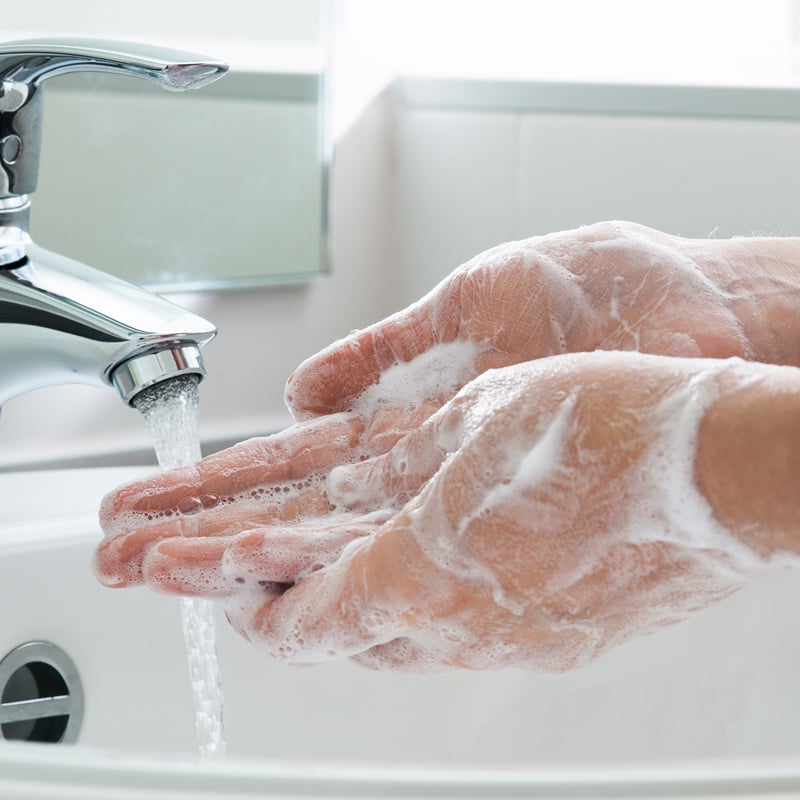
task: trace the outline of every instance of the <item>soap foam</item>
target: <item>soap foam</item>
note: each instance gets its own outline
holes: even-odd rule
[[[724,357],[736,354],[752,357],[752,348],[731,308],[732,296],[712,279],[687,250],[677,245],[675,239],[631,223],[623,223],[616,234],[606,239],[595,239],[585,245],[586,253],[593,256],[592,262],[604,264],[620,263],[620,274],[608,276],[591,304],[596,309],[605,308],[608,319],[616,321],[617,326],[600,346],[604,349],[618,349],[685,357]]]
[[[640,511],[636,523],[640,531],[648,530],[646,523],[658,518],[661,523],[659,534],[666,540],[679,543],[696,550],[724,554],[725,558],[717,561],[719,570],[729,569],[740,577],[762,568],[763,562],[759,557],[717,521],[707,500],[698,488],[695,478],[695,460],[700,425],[707,410],[723,391],[720,386],[721,379],[741,390],[760,379],[749,364],[737,358],[721,361],[704,361],[702,369],[680,388],[664,398],[658,411],[661,420],[660,445],[652,449],[641,470]]]
[[[195,465],[178,472],[177,483],[186,487],[186,493],[174,507],[162,511],[142,510],[119,511],[105,503],[102,515],[102,524],[108,539],[133,531],[146,531],[154,526],[168,524],[175,536],[188,537],[207,535],[212,528],[214,536],[231,536],[233,541],[249,532],[277,522],[283,527],[299,528],[310,525],[307,574],[340,558],[341,547],[335,547],[330,537],[315,535],[321,528],[347,525],[347,507],[336,509],[328,501],[329,472],[315,472],[298,479],[253,486],[241,493],[224,496],[200,492],[201,478]],[[355,401],[352,413],[369,419],[385,409],[412,409],[423,399],[438,403],[454,394],[474,372],[476,355],[481,349],[472,342],[455,341],[437,345],[410,362],[399,362],[385,371],[378,382],[369,388]],[[288,546],[283,558],[279,549],[269,549],[269,559],[280,576],[241,572],[241,560],[223,560],[223,574],[232,579],[245,578],[240,592],[261,591],[265,582],[283,581],[287,578],[282,563],[289,563],[295,551]],[[217,591],[219,578],[198,569],[158,574],[163,580],[180,582],[200,593]],[[344,466],[360,462],[372,455],[365,440],[348,450],[346,437],[341,436],[340,449],[345,455]],[[377,530],[389,515],[389,507],[360,516],[360,534]],[[305,428],[319,423],[315,419],[297,423],[276,437],[303,437]],[[148,493],[147,489],[137,492],[138,508],[146,507]],[[149,492],[156,506],[161,489],[154,487]],[[234,464],[228,469],[229,477],[237,470]],[[119,578],[126,581],[132,577],[123,573]],[[303,573],[294,577],[302,580]]]
[[[398,362],[383,372],[378,382],[365,389],[353,404],[353,410],[366,418],[371,418],[385,408],[415,409],[425,400],[442,402],[452,396],[475,375],[477,356],[486,348],[471,341],[459,339],[435,345],[409,362]]]

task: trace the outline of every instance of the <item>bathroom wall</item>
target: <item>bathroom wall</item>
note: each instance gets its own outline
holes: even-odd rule
[[[281,399],[285,378],[301,360],[329,342],[416,299],[462,261],[498,242],[611,218],[628,218],[686,236],[770,234],[800,235],[800,214],[794,190],[800,178],[800,123],[780,100],[793,95],[695,90],[693,94],[633,93],[575,94],[575,87],[550,86],[546,97],[521,85],[400,79],[362,104],[344,123],[340,114],[332,175],[330,248],[332,272],[303,286],[174,296],[175,300],[214,320],[221,333],[205,350],[209,375],[201,392],[203,437],[213,443],[275,430],[290,421]],[[148,442],[140,419],[110,393],[84,387],[60,387],[38,391],[9,401],[0,416],[0,467],[148,449]]]
[[[792,92],[688,88],[669,91],[662,87],[547,85],[533,87],[512,83],[410,81],[402,83],[396,117],[396,174],[393,230],[397,257],[394,275],[397,302],[409,302],[465,259],[497,243],[570,228],[604,219],[629,219],[686,237],[766,235],[800,235],[800,204],[796,189],[800,180],[800,120],[791,118]]]
[[[25,37],[74,36],[97,38],[123,38],[130,41],[146,41],[176,47],[196,48],[205,41],[236,43],[235,52],[242,52],[242,41],[257,44],[260,53],[268,52],[264,46],[306,45],[317,42],[319,11],[316,1],[287,3],[282,0],[261,0],[256,5],[248,0],[227,0],[224,5],[203,7],[202,12],[196,5],[178,0],[166,3],[155,0],[139,0],[134,4],[109,3],[104,0],[72,0],[68,3],[58,0],[28,0],[23,4],[7,4],[3,16],[3,40],[12,40]]]

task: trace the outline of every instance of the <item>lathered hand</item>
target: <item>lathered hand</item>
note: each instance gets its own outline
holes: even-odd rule
[[[609,222],[499,246],[479,255],[456,270],[418,303],[338,342],[302,364],[289,379],[285,398],[298,419],[357,409],[365,415],[370,452],[385,452],[400,436],[415,427],[482,371],[556,354],[597,350],[629,350],[664,355],[722,358],[736,356],[768,363],[800,365],[800,239],[770,239],[690,240],[628,222]],[[397,365],[413,361],[439,379],[413,381],[410,388],[390,383],[382,393],[379,385]]]
[[[784,388],[796,379],[796,369],[702,361],[736,356],[773,364],[800,365],[800,241],[792,239],[686,240],[628,223],[607,223],[494,248],[462,266],[416,305],[333,345],[298,368],[287,385],[287,401],[300,422],[278,436],[248,441],[188,468],[138,482],[109,495],[100,514],[107,536],[96,552],[99,579],[113,587],[146,583],[160,591],[221,597],[238,629],[279,657],[300,663],[350,655],[376,666],[415,669],[517,665],[556,671],[580,664],[629,636],[671,622],[733,590],[776,552],[796,552],[797,487],[797,413]],[[669,470],[671,452],[686,495],[668,497],[650,469]],[[685,415],[708,400],[695,454]],[[558,355],[599,350],[639,350],[662,358],[618,353]]]
[[[543,359],[484,373],[384,455],[330,470],[318,505],[299,518],[278,514],[254,525],[240,517],[230,529],[185,528],[171,521],[174,536],[147,541],[147,529],[106,541],[104,553],[134,553],[147,583],[160,591],[221,596],[233,625],[258,646],[290,663],[311,663],[349,656],[372,668],[418,671],[460,667],[484,669],[514,666],[549,672],[576,668],[627,639],[676,622],[733,592],[780,553],[795,559],[800,550],[794,521],[800,511],[800,457],[785,451],[786,437],[800,433],[798,369],[741,362],[653,357],[631,353],[594,353]],[[339,457],[322,447],[303,464],[325,472]],[[216,481],[202,485],[224,494],[250,482],[227,484],[218,472]],[[353,418],[344,416],[339,434],[353,434]],[[175,484],[171,505],[179,504],[185,491]],[[207,460],[199,469],[211,477]],[[773,465],[767,476],[759,465]],[[215,519],[214,509],[199,513]]]
[[[212,596],[228,594],[228,582],[221,580],[216,564],[236,536],[244,531],[272,530],[274,551],[284,552],[288,563],[283,572],[270,580],[294,582],[303,572],[302,565],[310,558],[333,562],[345,543],[363,531],[360,524],[355,524],[351,535],[343,537],[340,530],[328,540],[318,530],[308,539],[285,534],[287,527],[306,517],[320,519],[331,510],[323,481],[332,467],[349,461],[358,452],[363,433],[363,422],[354,415],[339,414],[299,424],[275,436],[248,440],[201,460],[196,465],[163,472],[118,488],[104,499],[99,518],[106,535],[95,553],[95,569],[100,580],[109,587],[127,587],[149,582],[160,589]],[[161,556],[171,554],[172,572],[155,571]],[[282,536],[277,535],[276,527],[285,530]],[[321,563],[315,560],[308,567]]]
[[[800,239],[687,240],[630,223],[604,223],[506,245],[485,252],[455,271],[418,304],[334,344],[299,367],[289,381],[286,396],[296,418],[318,424],[303,424],[277,437],[244,443],[193,468],[134,484],[109,497],[103,508],[104,526],[115,532],[140,528],[153,521],[164,523],[141,537],[154,542],[160,529],[166,538],[179,529],[201,530],[203,535],[241,531],[254,519],[263,522],[298,514],[294,484],[340,463],[385,452],[483,371],[561,353],[602,349],[635,350],[663,355],[722,357],[736,355],[776,364],[800,364]],[[259,511],[226,502],[213,512],[188,520],[178,515],[170,519],[176,493],[206,495],[205,506],[278,481],[289,491],[264,498]],[[106,581],[122,584],[140,581],[138,565],[105,553]],[[311,487],[311,504],[320,502],[318,489]]]

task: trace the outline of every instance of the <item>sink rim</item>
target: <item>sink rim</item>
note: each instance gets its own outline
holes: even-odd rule
[[[0,512],[0,542],[8,529],[21,526],[27,528],[42,523],[62,522],[67,518],[92,516],[96,520],[100,501],[106,493],[117,486],[152,473],[155,468],[129,467],[112,467],[24,471],[0,473],[0,497],[4,498]],[[43,497],[52,499],[52,503],[40,502]]]
[[[191,791],[195,797],[210,796],[383,797],[410,798],[428,795],[443,798],[515,798],[553,794],[563,798],[608,797],[610,789],[618,797],[669,797],[694,796],[719,795],[720,791],[746,792],[755,796],[800,790],[800,758],[690,762],[679,762],[657,766],[639,765],[612,768],[572,766],[520,769],[466,769],[317,763],[228,758],[217,760],[114,752],[77,746],[55,749],[50,746],[2,742],[0,746],[0,787],[24,784],[43,789],[51,786],[64,797],[67,791],[125,789],[128,793],[162,791],[166,794]]]

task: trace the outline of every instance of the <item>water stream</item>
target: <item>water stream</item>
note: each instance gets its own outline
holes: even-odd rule
[[[212,602],[201,598],[180,598],[180,607],[195,713],[195,722],[199,749],[202,756],[220,756],[225,754],[225,742],[223,724],[223,694],[216,645],[215,621]],[[133,402],[142,414],[152,437],[159,464],[165,470],[195,463],[200,457],[198,426],[199,406],[196,376],[183,376],[162,383],[144,391]]]

